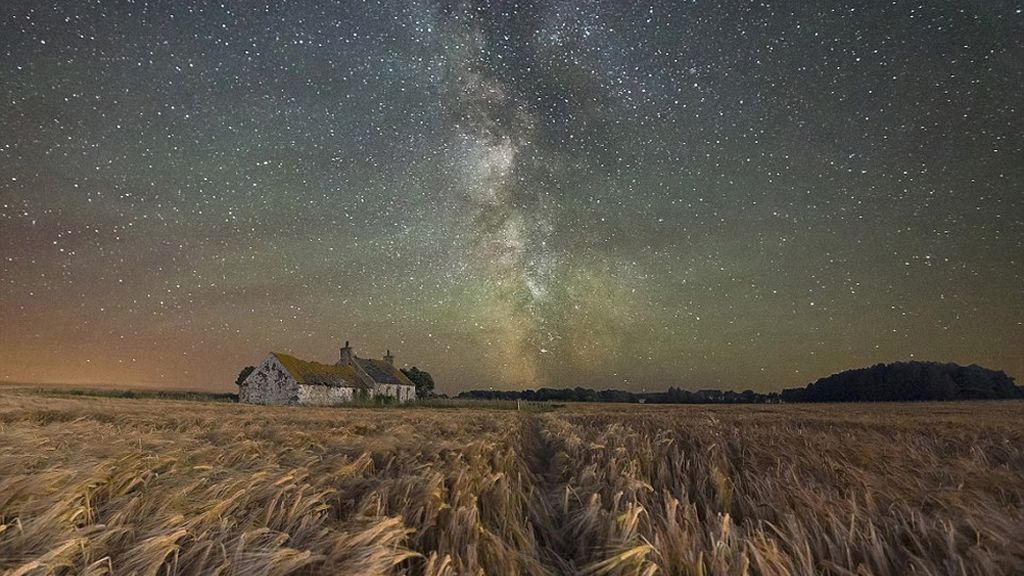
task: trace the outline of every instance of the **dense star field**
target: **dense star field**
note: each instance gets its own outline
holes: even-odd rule
[[[448,393],[462,388],[577,385],[638,390],[672,386],[775,390],[844,369],[902,359],[974,362],[1024,376],[1024,21],[1019,2],[843,2],[823,9],[814,3],[548,2],[317,2],[223,3],[4,0],[0,13],[0,379],[16,381],[106,382],[229,389],[239,369],[274,349],[328,362],[344,339],[368,356],[394,350],[400,363],[428,369]]]

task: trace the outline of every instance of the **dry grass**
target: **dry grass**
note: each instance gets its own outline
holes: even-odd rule
[[[543,414],[469,409],[401,410],[281,408],[176,401],[44,397],[8,390],[0,400],[0,574],[593,574],[1024,574],[1024,403],[918,404],[914,405],[673,407],[581,406]]]

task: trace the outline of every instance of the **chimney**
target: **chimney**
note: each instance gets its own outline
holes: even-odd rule
[[[349,344],[349,341],[345,341],[345,346],[340,349],[340,361],[335,365],[342,366],[353,365],[353,360],[352,349]]]
[[[384,357],[384,361],[393,366],[394,364],[394,357],[391,353],[389,349],[388,349],[386,354]]]

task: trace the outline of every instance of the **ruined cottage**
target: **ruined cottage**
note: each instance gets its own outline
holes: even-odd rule
[[[394,364],[394,359],[389,350],[382,360],[356,357],[347,341],[340,351],[340,359],[333,365],[301,360],[289,355],[272,352],[264,360],[240,385],[239,400],[246,403],[265,404],[337,405],[347,403],[357,398],[392,397],[401,403],[415,399],[415,386]]]

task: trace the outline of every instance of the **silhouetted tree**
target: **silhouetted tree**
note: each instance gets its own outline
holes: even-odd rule
[[[236,380],[236,385],[241,387],[242,382],[255,370],[255,366],[247,366],[241,370]]]
[[[433,378],[428,372],[420,370],[415,366],[408,370],[401,369],[402,373],[415,384],[417,397],[421,398],[433,396],[435,384]]]

